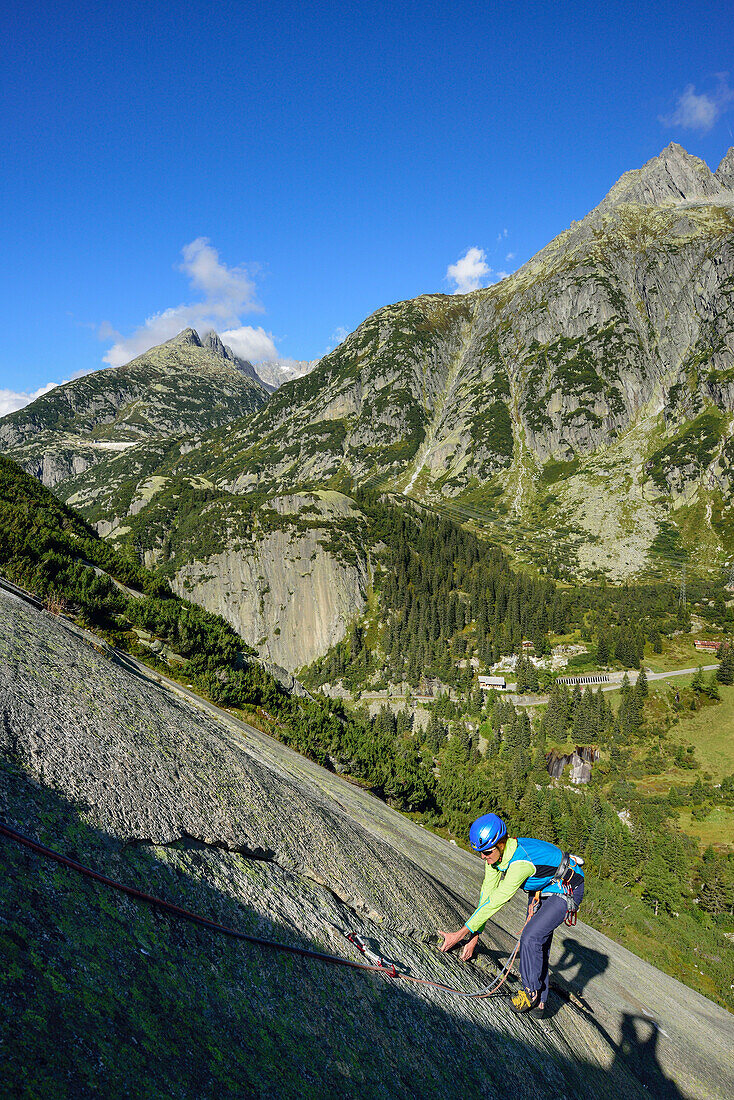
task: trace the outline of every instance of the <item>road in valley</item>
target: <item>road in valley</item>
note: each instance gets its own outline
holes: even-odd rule
[[[654,674],[650,669],[645,669],[648,682],[657,681],[680,676],[693,675],[697,672],[699,667],[705,672],[717,670],[720,665],[716,664],[706,665]],[[549,695],[524,695],[508,694],[507,699],[515,705],[523,707],[533,707],[547,704],[549,700]],[[619,690],[623,681],[625,673],[621,673],[617,679],[606,683],[579,685],[583,689],[588,686],[595,690],[599,688],[604,692]],[[640,672],[636,670],[628,670],[626,674],[631,684],[635,684]]]

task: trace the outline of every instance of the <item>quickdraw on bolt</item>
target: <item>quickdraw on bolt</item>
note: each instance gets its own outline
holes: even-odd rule
[[[354,933],[347,933],[346,938],[350,942],[360,951],[371,964],[386,972],[391,976],[396,977],[397,973],[394,964],[386,963],[383,957],[372,951],[364,937],[358,935]]]

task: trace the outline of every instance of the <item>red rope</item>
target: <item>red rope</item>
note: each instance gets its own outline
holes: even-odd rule
[[[478,999],[494,995],[506,979],[519,947],[519,939],[506,968],[506,972],[496,986],[473,993],[468,993],[436,981],[418,978],[398,971],[391,965],[374,965],[352,961],[339,956],[334,956],[253,936],[219,923],[131,886],[127,886],[45,846],[0,822],[0,834],[30,849],[36,853],[93,880],[136,899],[153,905],[180,918],[225,935],[257,945],[327,963],[375,973],[433,987],[455,995]]]
[[[137,899],[154,905],[180,918],[226,935],[255,944],[275,948],[281,951],[321,960],[358,969],[376,971],[381,968],[289,945],[262,939],[218,923],[210,919],[140,890],[126,885],[99,873],[51,849],[0,823],[0,833],[41,855],[80,873],[85,876]]]

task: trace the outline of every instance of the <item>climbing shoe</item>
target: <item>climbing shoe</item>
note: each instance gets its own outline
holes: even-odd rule
[[[528,993],[526,990],[521,988],[511,1000],[511,1005],[514,1012],[519,1013],[524,1013],[529,1012],[535,1008],[539,1000],[539,992]]]

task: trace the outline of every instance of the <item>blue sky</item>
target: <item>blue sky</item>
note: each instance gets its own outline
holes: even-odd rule
[[[234,333],[232,344],[256,357],[318,358],[375,309],[392,301],[491,281],[520,265],[573,219],[583,218],[624,171],[639,166],[674,139],[715,167],[734,140],[734,22],[730,3],[609,3],[597,12],[587,3],[480,2],[412,3],[179,2],[23,2],[5,8],[6,49],[0,104],[3,149],[0,388],[7,409],[22,394],[126,358],[188,323]]]

